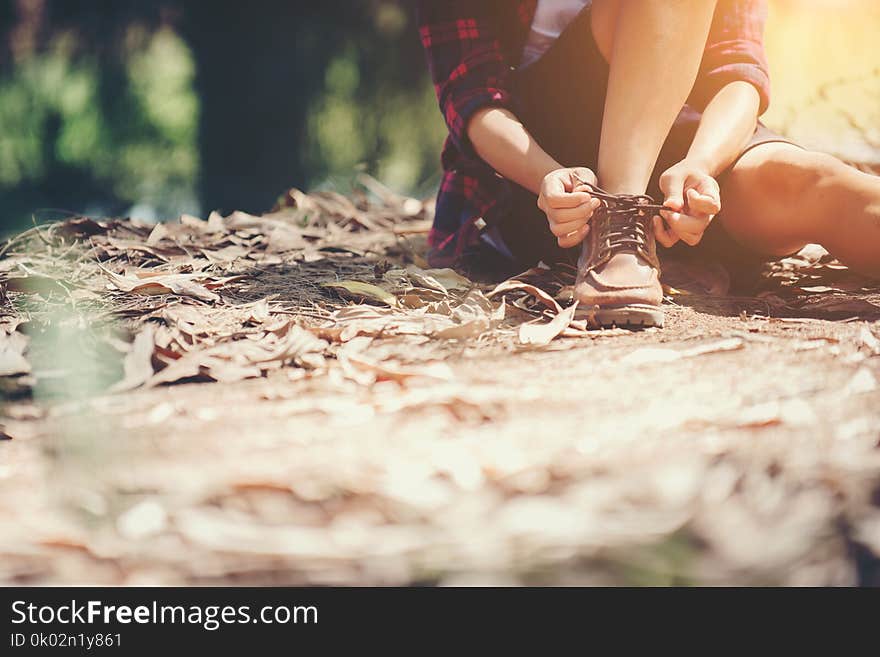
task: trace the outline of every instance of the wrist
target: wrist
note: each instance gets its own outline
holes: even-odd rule
[[[704,173],[710,177],[714,177],[717,175],[716,166],[712,158],[707,155],[699,153],[688,153],[684,161],[690,169]]]
[[[553,172],[563,168],[562,165],[557,162],[547,154],[546,157],[538,157],[533,164],[533,173],[532,178],[536,184],[536,190],[530,190],[536,193],[540,193],[541,187],[546,177]]]

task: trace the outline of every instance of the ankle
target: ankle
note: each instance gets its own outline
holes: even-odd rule
[[[643,181],[629,177],[619,177],[609,176],[607,177],[600,177],[599,182],[599,186],[606,191],[612,194],[625,195],[644,195],[647,189],[647,181]]]

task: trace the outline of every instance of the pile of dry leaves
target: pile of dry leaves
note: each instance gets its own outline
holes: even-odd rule
[[[419,581],[852,583],[877,578],[880,402],[880,288],[847,270],[817,246],[769,267],[746,292],[731,297],[729,274],[713,263],[667,262],[664,274],[670,327],[662,331],[597,330],[574,317],[571,269],[540,266],[507,280],[474,281],[451,269],[430,269],[422,257],[432,207],[366,180],[356,196],[291,191],[270,214],[191,217],[157,225],[79,217],[36,227],[8,241],[0,258],[0,382],[5,396],[0,451],[0,581],[83,582],[405,583]]]

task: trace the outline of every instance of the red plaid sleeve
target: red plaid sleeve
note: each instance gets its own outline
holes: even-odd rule
[[[507,84],[510,67],[504,56],[489,10],[491,3],[486,0],[420,0],[417,5],[420,35],[441,109],[446,121],[452,142],[461,153],[474,157],[474,152],[468,138],[466,129],[470,119],[479,109],[489,106],[509,107],[513,104]]]
[[[763,114],[770,102],[770,83],[768,67],[763,44],[764,29],[767,17],[767,0],[719,0],[716,9],[700,72],[689,103],[697,109],[703,110],[719,91],[728,84],[737,81],[746,81],[754,85],[760,95],[761,101],[759,114]]]

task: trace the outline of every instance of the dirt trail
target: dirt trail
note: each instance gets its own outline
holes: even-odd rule
[[[668,328],[641,332],[603,331],[555,318],[566,305],[566,275],[537,270],[524,277],[539,289],[516,286],[492,296],[494,283],[476,283],[448,271],[427,271],[421,256],[430,207],[386,194],[382,203],[292,192],[285,205],[266,217],[191,218],[158,227],[77,219],[34,230],[8,244],[0,264],[4,295],[0,379],[5,395],[0,446],[0,583],[217,584],[313,584],[506,583],[555,584],[879,584],[880,576],[880,288],[851,274],[814,247],[769,269],[747,296],[726,296],[723,274],[703,268],[699,284],[683,290],[696,271],[669,264]]]

